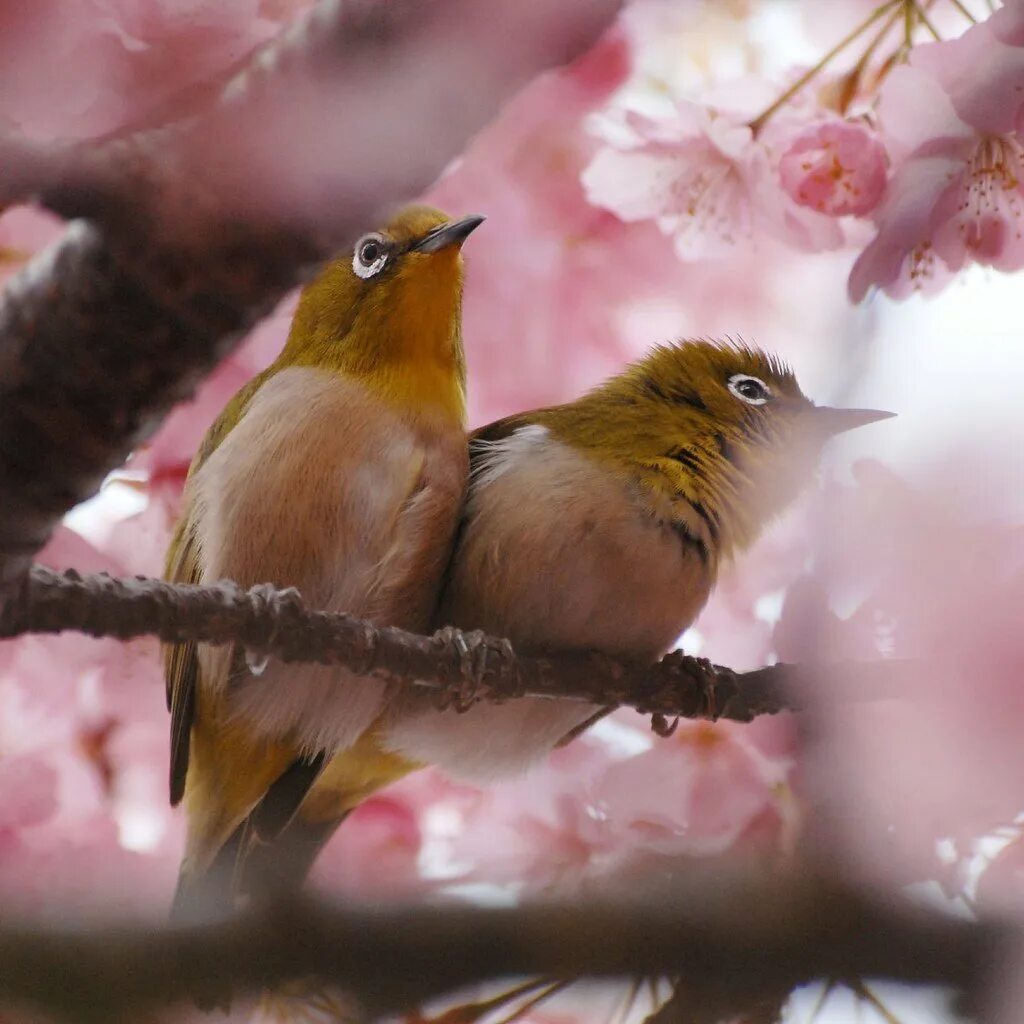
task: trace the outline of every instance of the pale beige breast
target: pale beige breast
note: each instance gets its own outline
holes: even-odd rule
[[[652,661],[671,646],[704,606],[713,584],[713,572],[697,547],[656,517],[628,480],[549,437],[543,428],[529,427],[497,444],[472,482],[463,531],[439,615],[441,621],[509,637],[520,652],[554,649],[593,649],[628,658]],[[527,699],[502,705],[479,704],[463,715],[410,710],[390,728],[389,743],[406,756],[430,761],[459,776],[494,777],[528,766],[595,710],[591,705]]]
[[[425,629],[435,608],[440,577],[446,564],[465,485],[465,439],[457,424],[410,422],[382,404],[355,381],[312,368],[290,368],[275,375],[256,393],[241,421],[196,474],[192,484],[204,581],[230,577],[246,586],[261,582],[297,587],[310,604],[416,630]],[[352,743],[379,714],[385,691],[380,681],[354,678],[336,668],[311,665],[285,665],[272,660],[262,673],[231,687],[232,709],[271,736],[293,736],[308,749],[342,748]],[[203,654],[204,685],[224,686],[226,677],[224,655]]]

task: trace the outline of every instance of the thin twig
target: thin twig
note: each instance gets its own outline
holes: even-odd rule
[[[918,0],[914,0],[914,4],[918,20],[924,25],[935,41],[942,42],[942,37],[928,16],[925,5]]]
[[[960,0],[949,0],[965,18],[972,24],[977,24],[977,19],[970,11]],[[994,6],[990,1],[989,6],[990,11],[994,11]]]
[[[914,0],[902,0],[904,19],[904,47],[909,52],[913,45],[913,35],[916,22],[916,17],[917,9]]]
[[[849,33],[827,52],[815,65],[802,75],[767,108],[748,124],[756,136],[766,122],[782,107],[793,98],[838,55],[861,36],[867,29],[903,0],[889,0],[877,7],[869,17],[856,28]]]

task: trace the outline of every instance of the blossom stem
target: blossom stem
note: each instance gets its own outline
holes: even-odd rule
[[[858,77],[862,74],[881,44],[900,18],[902,11],[895,10],[876,35],[870,42],[855,67],[854,72]]]
[[[914,0],[903,0],[904,28],[904,49],[909,52],[913,45],[913,35],[916,22],[916,17],[917,9]]]
[[[510,1014],[503,1018],[496,1024],[514,1024],[535,1008],[545,1001],[572,984],[576,979],[560,979],[550,984],[543,990],[530,998]]]
[[[771,105],[748,124],[755,137],[771,117],[795,96],[837,56],[866,32],[876,22],[895,7],[908,1],[906,0],[888,0],[876,8],[868,18],[843,38],[824,55],[819,62],[798,78],[796,82],[782,93]]]
[[[973,24],[977,24],[977,19],[963,3],[959,0],[950,0],[960,13]],[[990,0],[988,4],[990,11],[994,11],[994,6]]]
[[[933,24],[927,15],[925,6],[918,1],[920,0],[914,0],[918,19],[925,27],[931,35],[937,41],[942,41],[942,37]]]

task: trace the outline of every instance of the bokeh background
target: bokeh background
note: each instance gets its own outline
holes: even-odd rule
[[[588,56],[529,84],[474,141],[425,197],[453,214],[484,212],[489,220],[467,246],[465,325],[474,426],[517,410],[570,399],[660,341],[697,335],[741,338],[783,355],[815,401],[893,409],[899,416],[833,443],[814,488],[724,575],[710,604],[681,646],[741,670],[778,660],[927,658],[917,689],[897,699],[852,707],[829,703],[827,675],[816,682],[821,702],[809,725],[781,716],[747,725],[683,723],[669,740],[654,737],[645,718],[627,711],[612,716],[528,777],[478,791],[424,771],[367,802],[342,828],[314,871],[314,884],[344,897],[515,900],[531,894],[587,894],[622,880],[741,850],[763,859],[767,871],[806,846],[822,847],[851,876],[897,884],[960,915],[1021,899],[1024,732],[1022,521],[1024,510],[1024,315],[1020,298],[1021,147],[1016,132],[1024,10],[975,0],[921,3],[908,40],[902,0],[635,0]],[[0,645],[0,902],[7,913],[67,918],[132,915],[159,921],[174,887],[183,823],[166,805],[167,719],[156,643],[29,637]],[[93,139],[178,117],[308,5],[304,0],[53,0],[0,4],[0,127],[40,139]],[[51,566],[158,575],[189,460],[203,432],[232,393],[277,353],[295,305],[290,296],[94,498],[71,513],[41,559]],[[577,986],[528,1014],[547,1024],[639,1018],[651,1005],[600,986]],[[0,279],[15,273],[64,229],[56,219],[26,206],[0,215]],[[942,994],[876,991],[906,1021],[952,1020]],[[835,44],[872,16],[873,24],[766,122],[756,120]],[[820,1012],[823,1021],[881,1018],[882,1010],[837,991]],[[786,1019],[809,1020],[822,993],[811,989],[793,999]]]

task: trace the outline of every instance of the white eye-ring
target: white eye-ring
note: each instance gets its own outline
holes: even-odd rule
[[[770,388],[761,380],[754,376],[743,374],[735,374],[729,378],[727,385],[730,392],[745,403],[753,405],[764,405],[772,396]]]
[[[379,233],[370,233],[360,238],[355,247],[353,256],[352,267],[355,274],[362,279],[371,278],[383,269],[388,260],[390,250],[388,240]]]

